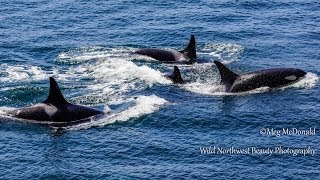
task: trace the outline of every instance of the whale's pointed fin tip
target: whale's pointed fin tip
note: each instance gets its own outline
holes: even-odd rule
[[[53,77],[48,78],[50,79],[50,86],[49,95],[45,101],[43,102],[45,103],[49,103],[54,104],[52,103],[59,104],[63,104],[67,103],[67,102],[63,96],[57,83]]]
[[[195,62],[197,56],[196,55],[196,43],[195,36],[193,35],[191,35],[189,42],[187,46],[184,50],[180,51],[182,53],[186,55],[190,60],[190,61],[194,61]]]
[[[172,74],[168,76],[173,82],[173,83],[177,84],[181,84],[184,83],[184,80],[182,79],[180,71],[178,67],[176,66],[174,66],[174,70]]]
[[[239,75],[235,73],[228,68],[220,62],[218,61],[214,61],[214,62],[218,68],[219,71],[221,76],[221,83],[226,86],[227,90],[228,91],[229,91],[234,82],[239,76]]]

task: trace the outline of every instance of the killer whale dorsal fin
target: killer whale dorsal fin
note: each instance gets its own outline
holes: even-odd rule
[[[184,81],[181,76],[179,68],[176,66],[174,66],[174,70],[173,73],[168,77],[175,83],[181,84],[185,82]]]
[[[186,55],[190,60],[190,61],[194,61],[195,62],[197,56],[196,55],[196,45],[195,36],[193,35],[191,35],[191,37],[187,46],[184,50],[180,51],[182,53]]]
[[[214,62],[218,68],[221,76],[221,83],[225,85],[227,89],[227,91],[229,91],[234,82],[239,76],[239,75],[235,73],[228,68],[220,62],[218,61],[214,61]]]
[[[63,96],[57,83],[53,77],[48,78],[50,79],[50,86],[49,95],[45,101],[43,103],[59,104],[63,104],[68,103]]]

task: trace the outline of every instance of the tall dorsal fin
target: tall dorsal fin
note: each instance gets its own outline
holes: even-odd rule
[[[196,36],[192,35],[191,36],[189,43],[185,49],[181,51],[180,52],[184,54],[190,59],[189,62],[191,64],[195,62],[197,57],[196,54],[196,44],[195,37]]]
[[[221,76],[221,83],[225,85],[227,89],[228,92],[232,86],[234,82],[234,81],[240,76],[229,69],[224,65],[220,62],[218,61],[214,61],[214,62],[218,68]]]
[[[63,104],[68,103],[63,96],[58,85],[53,77],[50,77],[50,88],[49,95],[45,101],[44,102],[44,103],[57,104]]]
[[[174,83],[180,84],[184,83],[184,81],[181,76],[180,71],[177,66],[174,66],[174,70],[172,74],[168,76],[173,82]]]

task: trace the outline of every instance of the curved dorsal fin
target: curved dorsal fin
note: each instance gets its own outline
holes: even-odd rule
[[[195,37],[196,36],[192,35],[191,36],[189,43],[185,49],[181,51],[180,52],[186,55],[186,56],[191,60],[189,61],[194,63],[196,59],[196,44]]]
[[[44,102],[44,103],[57,104],[63,104],[68,103],[63,96],[58,85],[53,77],[50,77],[50,88],[49,95],[45,101]]]
[[[184,83],[184,81],[181,76],[180,71],[177,66],[174,66],[174,70],[172,74],[168,76],[173,82],[173,83],[177,83],[180,84]]]
[[[218,68],[221,76],[221,83],[226,86],[228,92],[232,86],[234,82],[234,81],[240,76],[229,69],[224,65],[220,62],[218,61],[214,61],[214,62]]]

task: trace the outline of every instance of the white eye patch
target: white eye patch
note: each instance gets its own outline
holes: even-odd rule
[[[285,77],[286,81],[287,80],[293,81],[297,79],[298,78],[294,75],[289,76]]]

